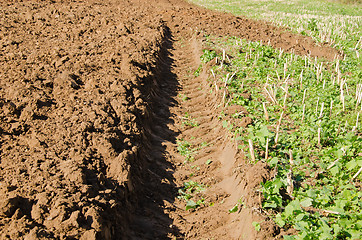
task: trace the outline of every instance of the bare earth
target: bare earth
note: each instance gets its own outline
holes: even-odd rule
[[[275,47],[301,54],[333,59],[339,52],[326,46],[318,46],[309,38],[293,34],[264,22],[251,20],[203,9],[179,0],[114,0],[97,1],[3,1],[0,5],[0,239],[241,239],[276,239],[281,231],[260,211],[261,195],[256,190],[260,183],[271,176],[272,170],[262,163],[251,166],[229,137],[217,117],[222,109],[215,110],[223,98],[216,92],[210,95],[207,68],[197,78],[191,74],[198,68],[203,34],[236,36],[250,40],[268,42]],[[185,211],[185,202],[177,198],[178,191],[189,179],[204,184],[208,188],[202,193],[206,202],[214,202],[213,206],[202,206],[198,209]],[[185,158],[178,153],[176,139],[189,139],[193,136],[195,146],[205,142],[210,143],[196,153],[194,165],[199,167],[195,175],[190,177],[192,170],[184,164]],[[184,126],[181,119],[186,112],[199,121],[199,126],[195,128]],[[245,207],[233,215],[228,212],[243,195]],[[225,108],[224,112],[229,115],[237,111],[246,113],[244,109]],[[252,221],[261,222],[261,231],[255,232]],[[245,126],[251,123],[249,118],[234,123]],[[185,94],[190,100],[183,101],[177,96]],[[204,163],[211,159],[210,165]]]

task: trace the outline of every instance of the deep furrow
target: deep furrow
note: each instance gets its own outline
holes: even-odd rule
[[[204,166],[207,159],[213,160],[216,167],[219,161],[218,159],[222,154],[224,148],[223,146],[225,137],[219,137],[226,135],[221,127],[220,129],[220,124],[216,119],[216,114],[212,110],[214,103],[207,101],[207,91],[209,90],[204,88],[206,79],[187,75],[187,71],[194,66],[199,66],[195,61],[196,57],[189,57],[195,55],[198,57],[197,47],[195,52],[188,51],[185,49],[193,49],[188,46],[185,46],[179,49],[175,48],[175,54],[172,56],[177,56],[176,52],[182,51],[188,54],[178,56],[188,56],[182,61],[175,61],[175,68],[180,84],[180,90],[178,95],[188,94],[192,97],[185,102],[179,100],[179,105],[169,110],[175,113],[173,119],[177,128],[181,129],[178,139],[189,139],[193,144],[198,145],[206,142],[210,145],[203,147],[195,152],[195,160],[194,164]],[[193,163],[183,163],[175,168],[175,175],[180,179],[185,179],[179,183],[194,180],[192,181],[210,182],[216,183],[222,181],[222,176],[219,176],[217,181],[209,179],[214,178],[203,168],[193,173],[194,177],[189,177],[189,174],[194,171],[190,167]],[[184,211],[185,203],[175,198],[175,206],[179,210],[179,214],[184,221],[180,222],[174,218],[174,223],[180,230],[184,234],[186,239],[191,238],[188,233],[194,226],[198,226],[196,223],[203,220],[191,220],[198,217],[200,213],[192,211]],[[183,116],[185,112],[189,113],[192,119],[201,119],[202,121],[199,126],[187,128],[183,127]],[[205,237],[210,230],[218,229],[219,223],[214,226],[210,226],[199,230],[200,235]],[[184,158],[178,153],[174,153],[179,161],[184,162]],[[206,198],[214,199],[214,193],[210,195],[206,194]],[[187,43],[194,46],[196,40],[191,40]],[[218,189],[215,195],[224,195]],[[206,209],[198,210],[202,214]],[[224,217],[219,219],[220,224]],[[180,69],[178,64],[183,64]],[[190,67],[184,67],[187,63]],[[209,191],[214,192],[211,187]],[[180,46],[176,42],[175,46]],[[188,92],[193,90],[192,94]],[[174,145],[174,149],[178,146]]]

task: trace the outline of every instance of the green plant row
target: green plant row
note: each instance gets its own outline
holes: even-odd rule
[[[211,70],[217,75],[223,74],[223,78],[217,82],[220,87],[219,91],[224,91],[226,96],[223,104],[243,106],[248,112],[247,116],[235,112],[233,123],[223,120],[223,126],[231,131],[240,145],[253,161],[265,161],[275,173],[275,178],[262,184],[261,189],[264,196],[263,207],[268,211],[279,226],[286,229],[295,228],[299,234],[291,236],[284,236],[285,239],[361,239],[362,219],[361,209],[362,205],[361,179],[362,159],[361,117],[362,107],[360,100],[362,77],[358,62],[352,57],[347,57],[341,61],[327,62],[282,52],[256,42],[249,42],[235,38],[220,39],[207,37],[210,47],[214,47],[216,51],[205,50],[202,59],[208,59],[221,49],[226,49],[228,57],[225,59],[220,53],[218,58],[222,65],[218,64]],[[247,127],[238,127],[238,121],[244,117],[250,117],[254,122]],[[251,97],[245,97],[246,92],[251,94]],[[254,151],[250,151],[250,143]]]

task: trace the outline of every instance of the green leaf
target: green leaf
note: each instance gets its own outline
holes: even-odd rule
[[[347,201],[347,200],[342,199],[338,199],[335,201],[336,207],[343,209],[344,209],[345,205],[346,207]]]
[[[273,157],[269,162],[269,164],[273,167],[278,164],[279,161],[277,157]]]
[[[317,191],[313,189],[308,189],[307,192],[307,196],[313,199],[315,199],[317,196]]]
[[[286,223],[283,219],[280,213],[279,212],[276,216],[275,221],[280,227],[283,227],[285,224]]]
[[[268,129],[266,126],[263,126],[256,132],[255,136],[258,138],[262,145],[266,144],[266,138],[274,136],[273,135]]]
[[[312,206],[312,204],[313,200],[311,198],[308,198],[304,199],[304,200],[300,202],[300,205],[303,207],[308,207]]]
[[[281,187],[282,187],[283,183],[280,178],[276,178],[273,182],[273,186],[274,186],[273,190],[273,194],[278,194]]]
[[[329,232],[327,232],[323,231],[323,232],[319,237],[319,239],[323,240],[326,239],[333,239],[333,235]]]
[[[335,166],[330,169],[331,174],[334,176],[336,176],[339,172],[340,169],[339,168],[336,164]]]
[[[361,239],[362,237],[362,235],[361,230],[348,230],[347,232],[351,235],[351,239]]]
[[[212,50],[203,50],[203,54],[200,58],[201,62],[206,63],[210,61],[217,56],[216,52]]]
[[[252,222],[252,224],[254,227],[256,231],[260,231],[261,227],[259,222]]]
[[[233,213],[237,211],[238,211],[238,205],[237,203],[234,207],[228,210],[230,212],[228,213]]]
[[[293,236],[285,235],[282,237],[286,240],[295,240],[295,237]]]
[[[341,149],[337,149],[339,150],[335,151],[335,154],[337,158],[341,158],[345,155],[343,151]]]
[[[196,203],[192,200],[188,201],[187,200],[186,211],[190,209],[194,209],[198,207],[199,205],[200,204]]]
[[[306,215],[307,217],[307,214],[301,213],[302,214],[298,214],[295,219],[296,222],[303,220]]]
[[[239,136],[235,138],[235,140],[240,141],[241,141],[245,138],[243,136]]]
[[[339,224],[342,228],[346,228],[352,225],[353,223],[354,222],[346,218],[341,218],[343,219],[340,219],[338,223],[339,223]]]
[[[332,207],[327,209],[330,211],[335,212],[342,214],[344,213],[344,209],[337,207]]]
[[[285,208],[285,213],[286,217],[292,216],[294,213],[294,211],[300,211],[301,209],[300,204],[298,200],[294,200],[290,202]]]
[[[353,160],[349,161],[347,164],[346,162],[346,167],[348,170],[352,170],[353,169],[358,165],[356,160]]]
[[[295,223],[295,229],[302,231],[307,231],[308,227],[308,223],[305,221],[299,221]]]
[[[265,202],[263,205],[264,208],[276,208],[277,206],[277,205],[274,201],[273,203]]]
[[[362,167],[362,157],[357,157],[356,161],[358,166],[361,167]]]
[[[338,224],[333,224],[332,228],[333,228],[334,235],[336,236],[340,233],[343,228]]]
[[[362,220],[358,220],[356,223],[356,227],[358,228],[362,228]]]

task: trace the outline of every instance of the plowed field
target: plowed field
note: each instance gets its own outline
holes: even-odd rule
[[[3,1],[0,5],[0,239],[243,239],[272,239],[279,235],[278,228],[266,220],[262,231],[256,232],[250,223],[265,218],[258,209],[261,200],[254,187],[269,176],[270,170],[261,163],[249,167],[218,121],[215,106],[219,104],[222,96],[210,93],[206,70],[196,77],[191,74],[198,66],[203,35],[236,36],[250,40],[265,42],[289,52],[333,59],[339,52],[326,46],[318,46],[310,38],[293,34],[267,23],[203,9],[178,0],[123,0],[113,1]],[[197,152],[197,161],[212,160],[213,164],[200,167],[197,180],[208,186],[205,197],[216,204],[212,207],[204,207],[196,211],[185,211],[185,203],[177,198],[178,191],[190,174],[183,164],[184,158],[178,153],[176,139],[195,136],[195,144],[210,143]],[[249,206],[236,215],[229,215],[228,211],[241,195],[247,196],[245,204]],[[185,112],[199,120],[199,128],[184,127],[182,118]],[[190,99],[185,102],[177,98],[185,93]],[[243,119],[242,124],[250,124],[250,119]],[[226,114],[235,111],[235,109],[225,109]]]

